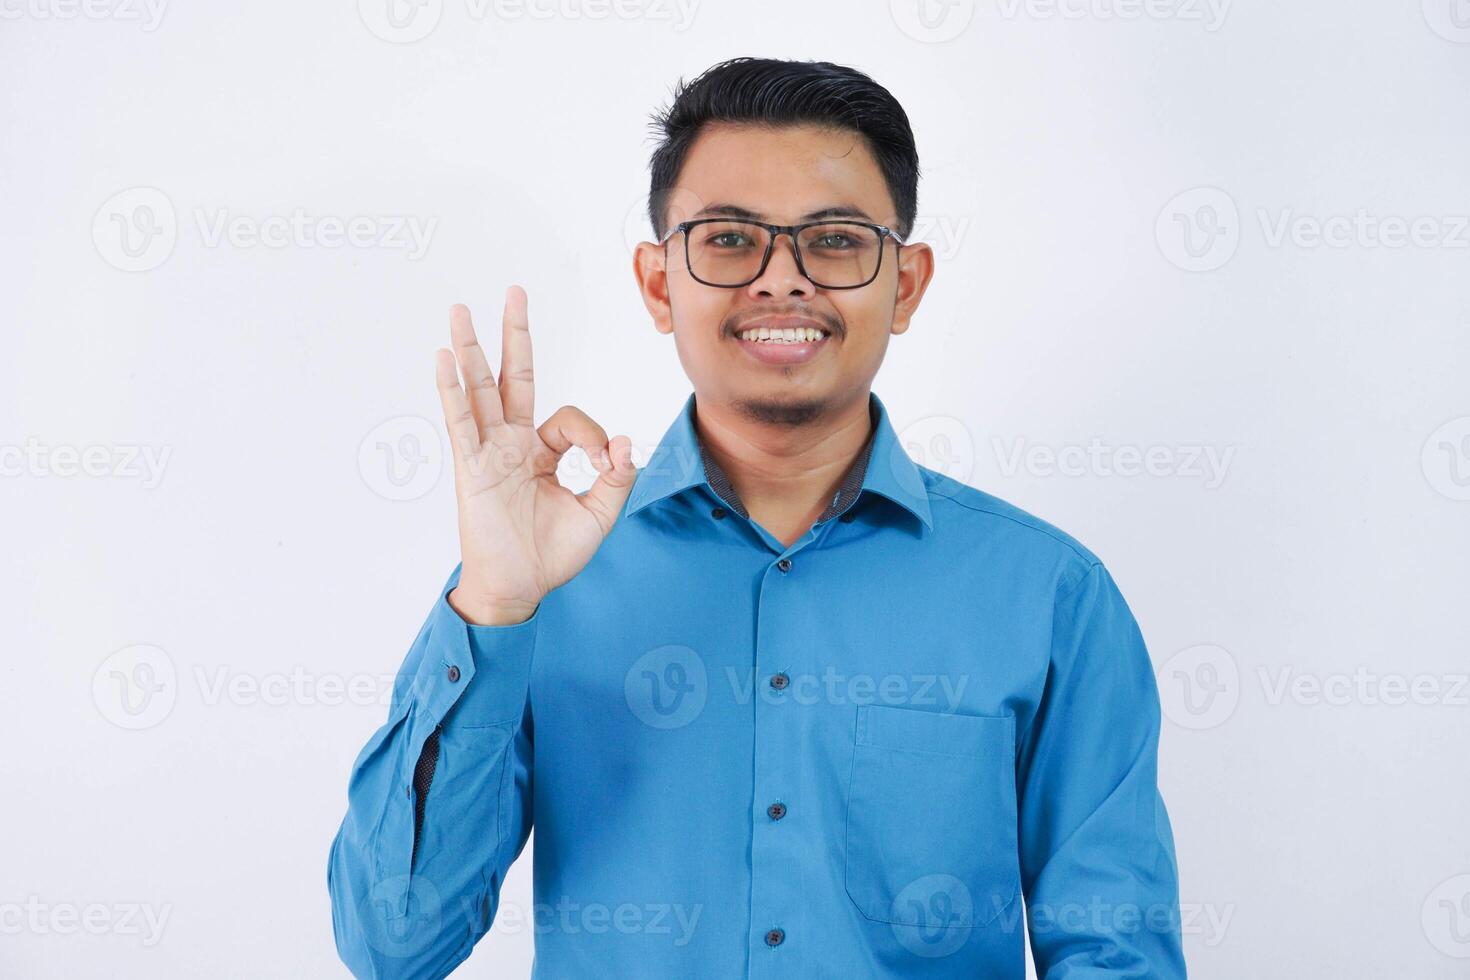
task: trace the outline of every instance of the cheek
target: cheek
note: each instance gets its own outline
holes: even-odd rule
[[[710,294],[714,291],[692,283],[671,284],[670,297],[674,337],[679,356],[685,364],[709,361],[720,355],[721,331],[724,319],[730,314],[728,297]]]
[[[673,332],[692,347],[712,347],[720,338],[720,330],[734,309],[728,289],[710,289],[694,282],[683,282],[669,285],[669,307],[673,315]]]
[[[669,281],[670,303],[676,328],[717,333],[720,325],[731,310],[731,291],[713,289],[694,282],[685,275]]]
[[[870,293],[860,298],[854,295],[833,297],[830,302],[846,328],[845,346],[854,350],[882,349],[892,322],[892,300],[887,290]],[[871,286],[863,290],[851,291],[867,293]]]

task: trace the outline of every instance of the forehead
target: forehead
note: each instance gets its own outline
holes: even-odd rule
[[[763,219],[778,222],[793,221],[812,211],[835,206],[856,208],[879,223],[891,223],[896,215],[880,167],[861,134],[850,130],[837,130],[808,125],[774,126],[747,124],[716,123],[706,126],[694,142],[682,166],[671,207],[683,213],[669,215],[672,222],[695,216],[703,207],[733,205],[758,213]]]

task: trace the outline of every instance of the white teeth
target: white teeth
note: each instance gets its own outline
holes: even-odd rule
[[[773,330],[769,328],[762,327],[750,330],[742,331],[738,333],[740,339],[748,341],[759,341],[773,343],[799,343],[816,341],[822,339],[826,335],[821,331],[815,328],[790,328]]]

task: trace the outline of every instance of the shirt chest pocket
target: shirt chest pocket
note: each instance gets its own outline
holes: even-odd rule
[[[865,918],[917,928],[972,928],[990,923],[1015,900],[1019,887],[1014,717],[963,715],[884,705],[859,705],[847,805],[845,880],[849,897]]]

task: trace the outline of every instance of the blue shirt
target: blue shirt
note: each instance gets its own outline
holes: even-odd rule
[[[858,488],[788,548],[713,489],[695,432],[693,393],[638,477],[619,520],[583,572],[546,596],[529,620],[512,626],[469,626],[446,602],[460,571],[451,574],[398,672],[390,715],[357,756],[348,785],[348,811],[331,846],[327,878],[338,952],[357,977],[440,978],[465,959],[498,913],[535,932],[534,978],[1022,978],[1026,927],[1040,978],[1183,978],[1175,857],[1169,820],[1156,784],[1159,700],[1143,638],[1107,568],[1073,538],[1003,501],[912,462],[876,394],[869,393],[873,427]],[[533,909],[499,909],[500,884],[535,826]]]

